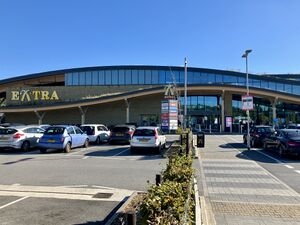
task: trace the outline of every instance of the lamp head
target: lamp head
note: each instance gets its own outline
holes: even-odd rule
[[[242,58],[247,58],[245,57],[249,56],[247,55],[253,51],[250,49],[246,50],[245,52],[242,56]]]

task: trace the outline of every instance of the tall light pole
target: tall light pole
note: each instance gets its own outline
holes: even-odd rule
[[[244,54],[243,53],[242,58],[245,58],[246,60],[246,82],[247,92],[247,96],[249,96],[249,91],[248,74],[248,54],[252,52],[252,51],[253,50],[249,49],[247,50],[246,50]],[[248,108],[246,112],[247,116],[247,149],[250,150],[250,115],[249,110]]]
[[[184,58],[184,66],[185,72],[184,87],[184,113],[183,128],[186,129],[187,125],[187,60],[188,59]]]

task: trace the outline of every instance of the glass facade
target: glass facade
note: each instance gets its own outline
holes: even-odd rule
[[[220,103],[221,99],[221,97],[217,96],[187,96],[187,108],[188,122],[190,127],[195,128],[201,128],[201,130],[207,130],[211,129],[213,131],[219,131],[220,127],[220,120],[221,110],[220,112],[221,107]],[[183,114],[184,110],[184,97],[180,97],[180,106],[182,114]]]
[[[136,69],[104,69],[96,71],[90,71],[67,73],[65,75],[65,86],[85,86],[96,85],[94,86],[104,85],[108,86],[113,85],[159,85],[171,83],[184,84],[184,71],[173,70],[145,69],[136,68]],[[188,71],[188,84],[196,84],[227,85],[246,86],[246,80],[244,76],[221,74],[205,72]],[[300,95],[300,85],[289,83],[285,83],[281,81],[276,82],[272,80],[263,79],[258,76],[257,79],[249,78],[249,86],[259,88],[270,90],[298,95]]]
[[[272,107],[269,101],[265,99],[261,98],[254,97],[254,110],[250,112],[250,117],[253,124],[273,125],[273,114]],[[276,106],[276,115],[278,119],[279,125],[284,124],[295,123],[300,124],[300,106],[298,105],[279,102]],[[232,105],[233,127],[233,131],[238,132],[240,125],[246,125],[246,121],[247,119],[245,111],[242,111],[242,104],[240,95],[232,95]]]

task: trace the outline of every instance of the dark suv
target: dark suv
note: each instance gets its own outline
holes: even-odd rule
[[[135,130],[135,126],[131,125],[116,125],[111,131],[111,135],[109,141],[110,144],[119,143],[125,143],[129,144],[132,138],[133,134]]]
[[[256,125],[258,126],[251,127],[250,130],[250,145],[251,147],[255,147],[261,145],[262,145],[263,141],[266,137],[268,137],[274,133],[275,131],[271,126],[261,125]],[[245,133],[244,132],[243,139],[244,144],[247,144],[247,133]]]

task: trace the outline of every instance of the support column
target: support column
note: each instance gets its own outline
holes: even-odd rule
[[[274,118],[277,118],[276,107],[278,101],[278,97],[275,98],[271,100],[272,109],[273,123],[274,128],[276,124],[276,122],[275,124]]]
[[[222,93],[222,99],[221,114],[221,118],[222,132],[226,131],[225,130],[225,90],[223,90]]]
[[[81,106],[78,107],[81,115],[81,124],[85,124],[85,117],[88,107],[85,107],[85,108]]]
[[[129,123],[130,119],[130,103],[129,99],[126,98],[125,100],[126,110],[126,123]]]
[[[44,112],[40,114],[36,109],[34,112],[38,118],[38,125],[41,125],[42,123],[42,121],[45,115],[45,112]]]

